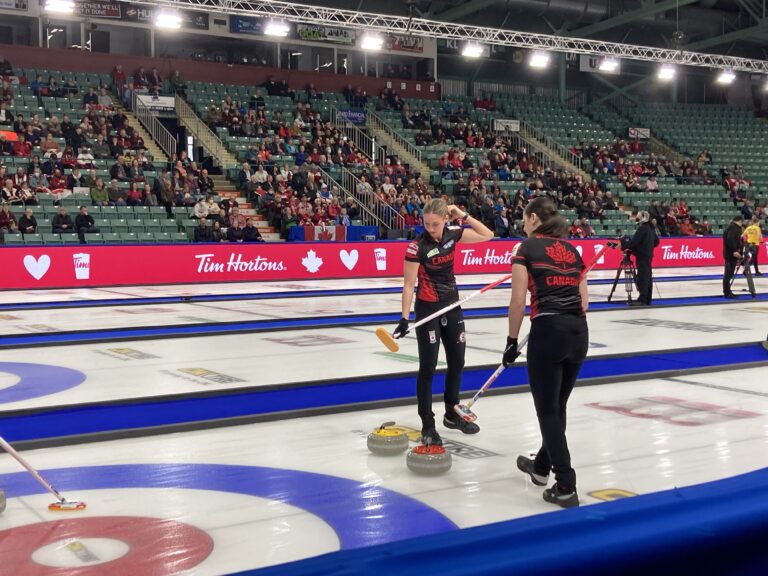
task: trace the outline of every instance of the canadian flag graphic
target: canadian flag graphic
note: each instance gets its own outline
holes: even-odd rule
[[[346,226],[305,226],[304,231],[305,241],[346,241]]]

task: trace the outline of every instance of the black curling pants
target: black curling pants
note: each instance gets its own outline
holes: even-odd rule
[[[733,279],[737,267],[739,262],[738,260],[732,257],[725,257],[725,266],[723,280],[723,294],[726,295],[732,294],[732,287]]]
[[[645,259],[636,258],[636,283],[639,294],[638,299],[639,302],[646,305],[651,305],[652,301],[653,287],[652,267],[650,259],[644,258]]]
[[[537,473],[547,475],[553,469],[557,483],[568,490],[576,488],[576,476],[573,470],[565,433],[566,427],[566,406],[588,349],[588,329],[585,317],[574,315],[549,315],[536,317],[532,324],[528,343],[527,362],[529,381],[542,437],[542,446],[536,456],[534,466]]]
[[[444,346],[447,365],[444,397],[445,411],[450,418],[454,418],[454,406],[459,403],[459,393],[465,358],[465,332],[462,308],[457,307],[421,326],[416,329],[419,357],[419,369],[417,381],[418,412],[424,428],[436,426],[432,408],[432,382],[437,365],[440,342]],[[429,303],[416,299],[415,316],[417,321],[428,316],[446,306],[446,302],[438,303]]]
[[[750,264],[754,266],[755,273],[758,274],[760,273],[758,267],[758,257],[760,249],[760,245],[755,245],[751,244],[748,248],[751,255],[751,260]]]

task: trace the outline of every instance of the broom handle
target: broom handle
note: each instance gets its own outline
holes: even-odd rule
[[[6,440],[0,437],[0,447],[14,458],[44,487],[61,502],[65,502],[66,499],[32,467]]]
[[[496,287],[506,281],[512,279],[512,274],[508,274],[494,282],[485,286],[484,287],[445,307],[422,319],[414,323],[408,330],[413,330],[428,322],[465,303],[469,300],[483,293]]]

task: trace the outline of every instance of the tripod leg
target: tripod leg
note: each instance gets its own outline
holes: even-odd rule
[[[739,273],[740,263],[737,263],[734,269],[733,274],[731,277],[730,282],[730,286],[728,287],[732,288],[736,275]]]
[[[617,270],[617,272],[611,289],[608,296],[607,301],[611,302],[612,297],[617,287],[618,282],[623,269],[623,260],[622,262]]]
[[[624,269],[625,275],[625,284],[627,295],[627,303],[630,304],[632,303],[632,295],[633,287],[637,289],[639,293],[640,291],[639,287],[637,284],[636,272],[632,263],[628,258]]]

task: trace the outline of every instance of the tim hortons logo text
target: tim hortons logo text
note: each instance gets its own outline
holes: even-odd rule
[[[700,246],[692,250],[687,245],[683,245],[676,251],[672,246],[662,246],[663,254],[663,260],[690,260],[715,259],[713,252],[703,250]]]
[[[243,259],[242,254],[231,253],[228,262],[218,262],[213,259],[214,254],[199,254],[194,256],[198,261],[197,273],[263,272],[270,271],[285,271],[287,268],[283,261],[271,261],[267,258],[259,256],[250,260]]]
[[[502,265],[511,265],[512,259],[512,252],[510,251],[499,253],[493,248],[486,248],[484,254],[475,249],[465,249],[461,250],[463,260],[462,264],[465,266]]]

